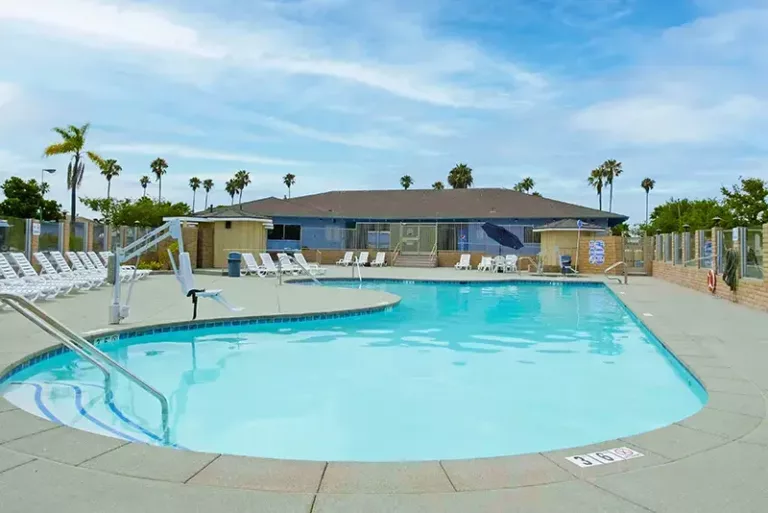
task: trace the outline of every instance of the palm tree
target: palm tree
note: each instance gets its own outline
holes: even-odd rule
[[[448,181],[452,188],[457,189],[470,188],[473,184],[472,169],[467,165],[463,163],[459,163],[449,172]]]
[[[534,180],[530,177],[526,177],[514,186],[513,189],[514,191],[528,193],[536,186]]]
[[[283,178],[283,182],[286,186],[288,189],[288,198],[292,197],[291,196],[291,188],[296,182],[295,178],[296,178],[294,174],[288,173]]]
[[[196,193],[197,189],[201,186],[201,181],[200,179],[196,177],[192,177],[189,181],[189,185],[190,187],[193,191],[193,200],[192,211],[195,212],[196,197]]]
[[[645,224],[648,225],[649,217],[649,195],[650,191],[654,188],[655,184],[655,180],[649,178],[645,178],[641,183],[641,187],[645,190],[646,196],[646,207]]]
[[[231,199],[231,205],[235,204],[234,203],[234,196],[237,194],[238,190],[236,182],[234,178],[226,182],[225,187],[225,191],[230,195]]]
[[[214,187],[214,183],[212,179],[207,179],[203,181],[203,187],[205,191],[205,209],[209,208],[208,207],[208,197],[209,193],[212,189]]]
[[[435,190],[442,190],[444,189],[444,185],[442,181],[437,181],[432,184],[432,188]]]
[[[151,169],[155,176],[159,184],[158,198],[158,202],[162,202],[162,177],[167,171],[168,165],[166,161],[162,158],[156,158],[150,165]]]
[[[150,178],[146,175],[141,177],[139,181],[141,186],[143,189],[143,197],[147,196],[146,195],[146,190],[150,182]]]
[[[401,177],[400,182],[401,186],[407,191],[414,182],[411,176],[407,175],[403,175],[405,176]]]
[[[71,233],[74,233],[74,225],[76,221],[77,191],[82,182],[84,171],[83,153],[85,152],[92,161],[101,160],[99,156],[92,152],[84,150],[87,133],[91,124],[87,123],[79,127],[71,125],[65,128],[57,127],[53,129],[62,139],[60,142],[52,144],[45,148],[44,152],[44,156],[48,157],[58,155],[71,154],[72,156],[67,169],[67,186],[71,191],[71,215],[70,219]]]
[[[601,168],[597,168],[592,170],[590,175],[587,180],[588,184],[596,190],[599,200],[599,209],[602,210],[602,191],[604,183],[603,180],[605,176],[604,170]]]
[[[101,175],[105,177],[108,182],[107,197],[108,201],[111,197],[111,180],[119,175],[122,170],[122,168],[115,159],[102,159],[95,154],[93,160],[101,172]]]
[[[248,171],[244,170],[240,170],[236,172],[234,180],[235,180],[235,184],[239,193],[239,205],[242,209],[242,195],[244,190],[251,182],[250,175]]]
[[[623,171],[622,167],[622,163],[611,159],[604,162],[601,167],[605,175],[605,184],[610,186],[609,199],[609,212],[612,212],[613,184],[615,178],[621,175]]]

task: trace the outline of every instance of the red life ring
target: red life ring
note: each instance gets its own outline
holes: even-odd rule
[[[713,269],[712,271],[711,268],[708,273],[707,281],[708,289],[710,292],[715,293],[717,284],[717,278],[716,274]]]

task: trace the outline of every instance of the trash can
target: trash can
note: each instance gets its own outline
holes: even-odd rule
[[[230,252],[228,255],[228,277],[241,277],[241,254],[237,252]]]

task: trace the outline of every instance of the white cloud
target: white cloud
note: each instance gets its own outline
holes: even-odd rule
[[[286,133],[321,141],[349,146],[366,148],[371,149],[394,149],[401,146],[403,141],[383,133],[364,132],[349,134],[336,133],[324,131],[278,119],[273,117],[263,117],[254,121],[259,124]]]
[[[223,152],[182,145],[162,144],[126,143],[128,144],[104,144],[99,146],[97,151],[105,153],[128,154],[137,154],[159,156],[171,155],[184,158],[207,160],[237,162],[266,165],[283,166],[301,166],[308,165],[308,163],[299,161],[267,157],[255,154],[244,154]]]

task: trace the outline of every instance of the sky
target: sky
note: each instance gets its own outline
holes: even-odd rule
[[[211,204],[229,204],[224,184],[239,168],[249,170],[253,184],[244,191],[243,201],[287,194],[281,178],[288,172],[297,176],[293,196],[332,190],[398,188],[401,175],[411,175],[415,188],[428,188],[461,161],[472,167],[476,187],[510,187],[529,175],[545,197],[597,207],[596,193],[585,184],[589,171],[607,159],[621,160],[625,172],[615,182],[613,209],[640,223],[645,217],[645,194],[639,185],[646,176],[657,181],[650,197],[651,208],[673,196],[710,197],[742,176],[768,178],[768,83],[768,0],[322,0],[0,0],[0,182],[11,176],[39,179],[42,168],[57,168],[50,194],[69,210],[65,157],[42,158],[43,148],[58,139],[52,127],[92,123],[86,148],[119,161],[124,172],[112,182],[113,197],[140,197],[139,181],[157,156],[170,164],[162,185],[164,198],[191,203],[190,177],[215,180]],[[89,164],[79,196],[105,197],[107,183]],[[154,181],[147,193],[157,195]]]

